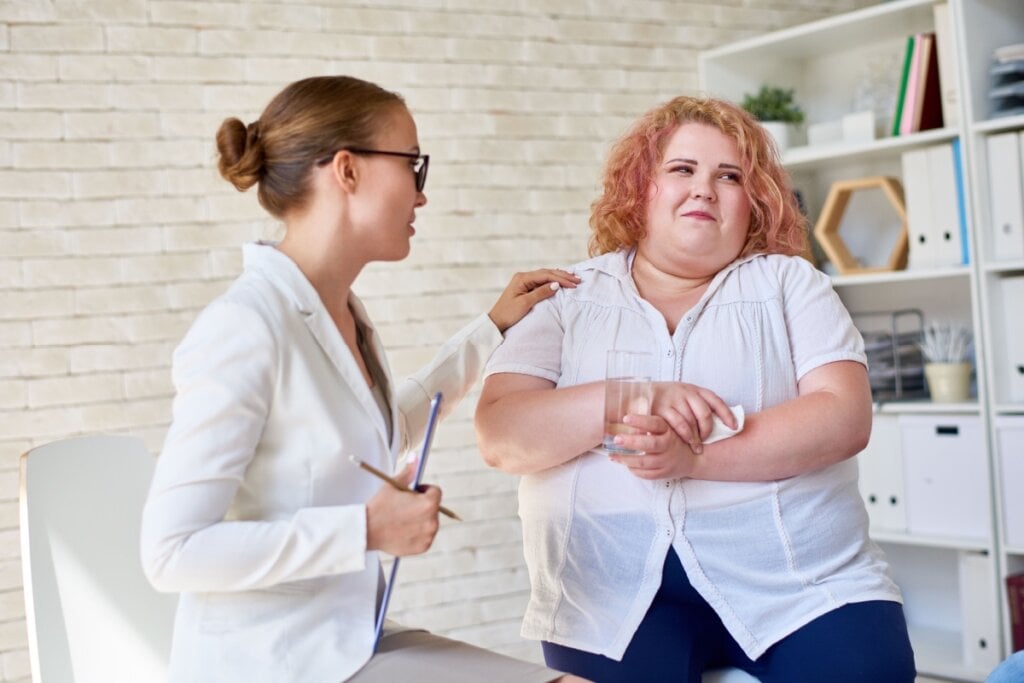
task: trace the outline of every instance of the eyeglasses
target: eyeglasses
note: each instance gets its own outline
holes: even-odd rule
[[[406,152],[388,151],[378,150],[363,148],[347,147],[337,151],[348,151],[354,154],[394,156],[416,160],[416,164],[411,167],[415,175],[415,187],[418,192],[422,192],[425,186],[429,164],[429,155]],[[320,166],[329,163],[338,152],[335,152],[316,161],[316,165]]]

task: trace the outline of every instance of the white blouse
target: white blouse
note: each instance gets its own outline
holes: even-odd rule
[[[532,590],[522,634],[620,660],[660,585],[661,571],[669,546],[674,547],[693,586],[708,602],[749,657],[755,659],[774,643],[819,616],[847,603],[872,600],[902,601],[880,551],[868,537],[868,519],[858,491],[856,459],[779,481],[726,482],[683,479],[652,481],[639,479],[598,451],[589,451],[559,466],[521,478],[519,508]],[[734,262],[717,274],[698,304],[686,313],[671,337],[661,313],[639,296],[629,271],[633,254],[617,251],[578,264],[572,269],[584,282],[541,303],[506,335],[504,343],[492,356],[485,374],[516,373],[542,377],[564,387],[603,379],[606,350],[613,348],[654,352],[659,361],[657,380],[684,381],[711,389],[730,405],[740,404],[749,415],[798,396],[797,380],[814,368],[843,359],[866,363],[862,340],[826,277],[802,258],[760,254]]]

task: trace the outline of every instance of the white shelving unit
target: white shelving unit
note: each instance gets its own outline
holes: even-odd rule
[[[1011,340],[1004,283],[1024,275],[1024,259],[996,253],[988,174],[987,138],[1024,129],[1024,115],[989,118],[989,66],[995,47],[1024,42],[1024,0],[896,0],[704,52],[699,59],[701,90],[737,102],[764,84],[792,88],[810,123],[828,122],[867,108],[875,112],[875,141],[790,147],[782,157],[800,191],[813,226],[834,181],[880,175],[902,178],[904,152],[959,140],[967,227],[968,265],[851,275],[833,275],[834,286],[852,313],[918,308],[927,320],[953,320],[969,326],[974,336],[975,383],[968,402],[942,405],[924,400],[876,404],[872,442],[861,456],[862,490],[872,519],[872,536],[885,550],[901,588],[920,674],[978,682],[1012,650],[1004,577],[1024,570],[1024,517],[1024,503],[1016,504],[1014,496],[1024,497],[1024,400],[1009,389],[1008,347],[1024,339]],[[936,5],[948,5],[959,98],[955,125],[898,137],[889,134],[908,35],[935,29]],[[886,239],[862,226],[844,224],[839,230],[852,252],[870,256],[871,243]],[[940,501],[930,500],[923,478],[945,497]],[[942,519],[959,532],[942,532]],[[964,471],[950,474],[950,463]],[[932,439],[937,433],[953,440]]]

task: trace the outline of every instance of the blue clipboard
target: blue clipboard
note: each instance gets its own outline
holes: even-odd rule
[[[441,392],[437,392],[431,400],[429,416],[421,452],[412,484],[412,489],[417,490],[420,485],[432,443],[443,397]],[[389,603],[395,581],[400,559],[399,557],[395,557],[392,566],[389,579],[386,585],[375,627],[374,653],[378,648]]]

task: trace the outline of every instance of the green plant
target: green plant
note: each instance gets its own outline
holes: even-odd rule
[[[804,121],[804,113],[794,102],[794,89],[786,89],[778,87],[763,85],[756,95],[744,94],[742,107],[760,121],[775,121],[798,124]]]

